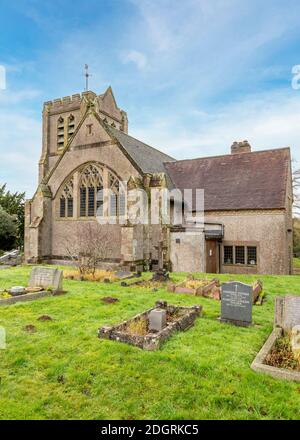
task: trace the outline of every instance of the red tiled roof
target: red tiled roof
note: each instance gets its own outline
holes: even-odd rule
[[[262,151],[203,158],[164,163],[166,170],[176,187],[180,189],[205,189],[205,211],[226,210],[271,209],[280,209],[285,207],[285,201],[288,178],[289,178],[290,148]]]

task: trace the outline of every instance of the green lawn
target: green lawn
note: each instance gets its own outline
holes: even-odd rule
[[[219,323],[220,303],[212,300],[181,294],[168,293],[163,289],[157,292],[141,288],[123,288],[117,283],[111,285],[87,282],[64,281],[64,286],[68,293],[63,296],[47,298],[27,303],[0,308],[0,325],[5,327],[7,332],[7,350],[0,350],[0,419],[214,419],[300,419],[300,384],[278,380],[253,372],[249,365],[272,330],[274,296],[292,292],[300,295],[300,278],[296,276],[263,276],[267,300],[263,307],[254,306],[254,326],[250,328],[241,328]],[[113,341],[97,339],[97,329],[102,325],[119,322],[152,306],[156,300],[161,298],[178,305],[202,304],[205,313],[203,318],[197,319],[195,326],[186,332],[176,334],[157,352],[145,352],[135,347]],[[26,284],[31,267],[0,270],[0,288]],[[100,299],[108,295],[117,296],[121,302],[111,305],[104,304]],[[27,333],[23,327],[31,323],[37,327],[37,333]],[[44,323],[36,319],[43,314],[51,315],[53,321]],[[247,276],[234,277],[246,282],[252,282],[255,277]],[[233,276],[222,275],[221,280],[233,279]],[[177,274],[175,280],[184,277]]]
[[[294,268],[300,268],[300,258],[294,258],[293,261]]]

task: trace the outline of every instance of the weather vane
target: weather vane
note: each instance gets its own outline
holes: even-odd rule
[[[91,75],[89,72],[89,68],[88,64],[85,64],[84,71],[85,69],[84,75],[86,80],[85,91],[86,91],[90,90],[88,89],[89,85],[89,78]]]

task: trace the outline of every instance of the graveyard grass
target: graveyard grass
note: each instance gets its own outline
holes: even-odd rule
[[[0,326],[5,327],[7,334],[7,350],[0,350],[0,419],[225,419],[300,419],[300,384],[275,379],[252,371],[249,366],[272,330],[274,303],[274,296],[290,293],[300,294],[300,278],[296,276],[262,276],[267,299],[263,306],[254,306],[253,314],[255,326],[248,328],[236,327],[218,322],[220,303],[213,300],[181,294],[169,293],[163,288],[156,292],[139,287],[120,287],[120,283],[105,284],[64,280],[65,295],[37,300],[0,308]],[[201,304],[204,309],[204,317],[197,319],[194,327],[171,337],[158,352],[147,352],[129,345],[97,338],[97,328],[107,324],[115,324],[153,306],[157,299],[164,299],[173,304],[182,305]],[[27,284],[31,268],[27,266],[0,270],[0,288]],[[222,281],[235,279],[248,283],[253,282],[256,277],[220,275]],[[100,299],[106,296],[118,297],[120,301],[114,304],[105,304]],[[36,333],[27,333],[23,328],[30,323],[36,327]],[[37,321],[40,315],[50,315],[54,321]],[[176,281],[183,279],[185,274],[173,274],[172,278]]]
[[[294,258],[293,262],[294,266],[294,268],[296,268],[300,269],[300,258]]]

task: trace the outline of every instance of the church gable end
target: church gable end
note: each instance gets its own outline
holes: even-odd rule
[[[94,144],[100,143],[107,142],[111,141],[111,137],[109,136],[107,132],[104,128],[99,122],[94,113],[88,113],[82,120],[78,129],[73,138],[70,142],[69,146],[70,150],[78,148],[83,148],[87,146],[91,146]]]

